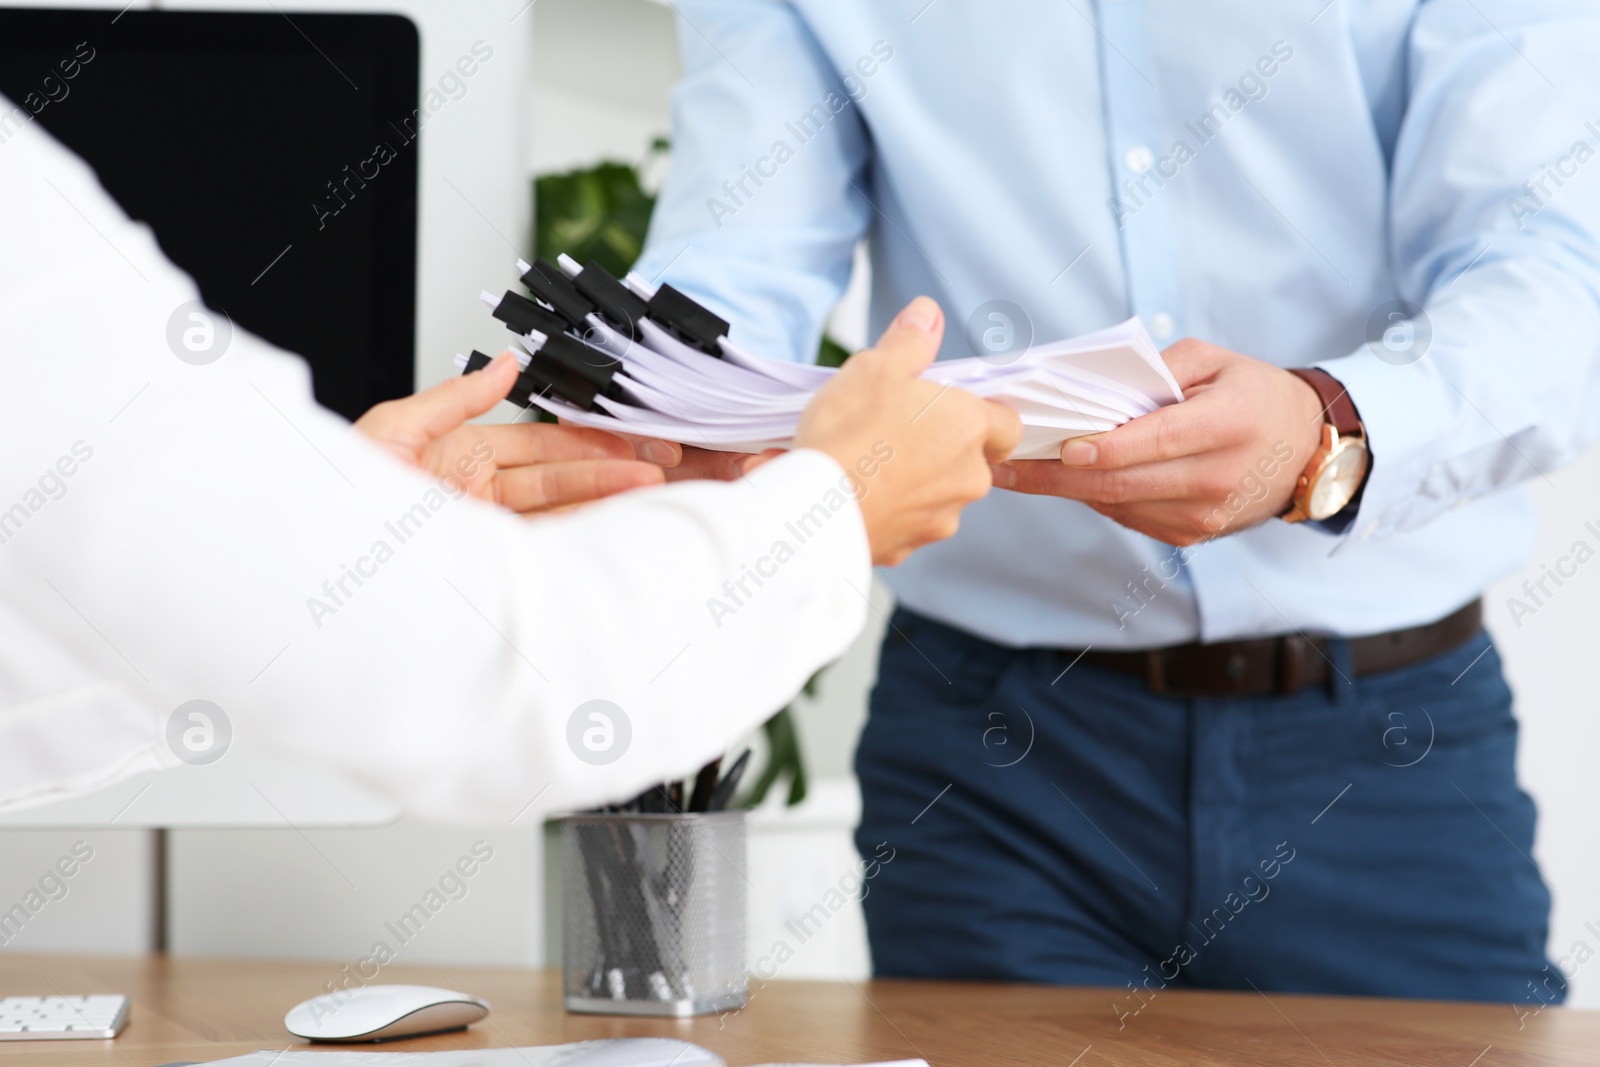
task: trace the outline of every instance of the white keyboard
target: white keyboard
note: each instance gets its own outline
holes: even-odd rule
[[[126,1021],[129,1007],[127,997],[120,995],[91,995],[87,996],[15,996],[0,998],[0,1040],[85,1039],[107,1039],[115,1037]]]

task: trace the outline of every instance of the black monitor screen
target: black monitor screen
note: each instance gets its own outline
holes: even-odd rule
[[[206,302],[240,326],[309,360],[319,402],[353,419],[376,401],[408,394],[414,385],[418,39],[413,23],[401,16],[0,9],[0,91],[19,108],[0,115],[0,138],[22,121],[35,121],[93,165],[105,187],[129,215],[150,225],[169,258],[195,278]]]

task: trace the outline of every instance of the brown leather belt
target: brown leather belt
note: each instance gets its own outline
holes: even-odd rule
[[[1056,651],[1067,662],[1080,662],[1144,678],[1151,693],[1189,698],[1212,698],[1266,695],[1293,695],[1305,687],[1325,685],[1333,672],[1327,638],[1292,635],[1208,644],[1197,643],[1145,651]],[[1404,668],[1458,648],[1482,630],[1482,602],[1476,600],[1443,619],[1423,626],[1348,640],[1354,673],[1358,677]]]

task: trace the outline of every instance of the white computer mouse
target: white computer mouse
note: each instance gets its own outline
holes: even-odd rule
[[[449,989],[411,985],[371,985],[316,997],[295,1006],[285,1016],[284,1025],[291,1034],[313,1041],[328,1042],[381,1041],[461,1029],[488,1016],[491,1006],[488,1001]]]

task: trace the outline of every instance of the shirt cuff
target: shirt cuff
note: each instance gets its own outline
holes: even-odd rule
[[[1347,541],[1386,536],[1411,527],[1442,509],[1429,507],[1419,488],[1436,458],[1442,428],[1453,425],[1459,414],[1450,399],[1450,387],[1427,362],[1395,365],[1381,359],[1365,344],[1349,355],[1313,364],[1335,378],[1347,392],[1361,419],[1369,453],[1369,469],[1357,502],[1318,527]]]
[[[798,449],[764,463],[746,476],[762,497],[778,508],[783,533],[798,544],[818,548],[811,561],[821,577],[845,577],[864,595],[872,573],[871,548],[857,496],[856,481],[829,455],[816,449]]]

